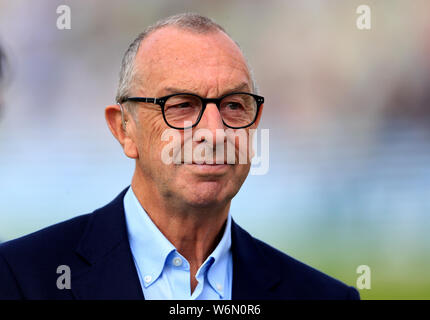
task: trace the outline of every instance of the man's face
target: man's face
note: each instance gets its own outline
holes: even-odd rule
[[[161,97],[175,93],[193,93],[205,98],[216,98],[233,91],[252,92],[252,87],[248,69],[241,52],[232,40],[225,34],[217,31],[205,34],[198,34],[171,27],[166,27],[156,31],[143,41],[136,56],[137,79],[133,95],[144,97]],[[139,103],[137,114],[138,119],[133,137],[138,152],[137,161],[137,170],[140,170],[145,180],[163,196],[176,203],[184,203],[196,207],[222,205],[228,203],[240,189],[250,169],[250,160],[245,164],[233,164],[214,165],[184,164],[166,164],[162,160],[162,150],[168,142],[161,139],[163,132],[169,128],[164,121],[159,105]],[[193,129],[193,133],[199,129],[207,129],[213,134],[214,148],[214,161],[220,145],[224,145],[224,153],[227,153],[227,143],[234,145],[237,157],[239,145],[237,140],[221,139],[221,144],[216,145],[216,130],[225,129],[221,116],[215,104],[208,104],[199,124]],[[181,144],[183,154],[183,147],[187,140],[184,136],[184,131],[178,131],[182,137]],[[200,143],[205,143],[205,141],[192,141],[193,148]],[[243,130],[249,135],[249,128]],[[256,123],[250,128],[255,128]]]

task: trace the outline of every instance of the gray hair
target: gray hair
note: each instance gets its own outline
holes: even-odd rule
[[[221,31],[228,35],[226,31],[218,24],[210,18],[194,13],[182,13],[165,18],[158,21],[154,24],[149,26],[141,33],[137,37],[130,45],[126,51],[123,57],[120,72],[120,77],[116,97],[116,103],[122,103],[126,97],[129,97],[135,83],[136,68],[135,67],[135,58],[141,43],[150,33],[167,26],[173,26],[194,32],[203,34],[216,31]],[[248,63],[247,63],[252,83],[253,91],[257,90],[252,71]],[[135,117],[134,109],[129,109],[125,103],[127,109]],[[241,51],[240,46],[235,42],[238,46]]]

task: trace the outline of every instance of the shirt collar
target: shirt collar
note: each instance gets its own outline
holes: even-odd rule
[[[136,197],[131,186],[124,197],[124,206],[129,239],[134,258],[135,259],[140,272],[143,277],[145,287],[149,286],[158,279],[165,266],[166,260],[172,252],[177,250],[172,243],[163,235],[142,207]],[[229,280],[227,271],[231,253],[231,215],[229,211],[222,238],[214,250],[207,258],[196,273],[197,278],[203,274],[203,278],[207,278],[211,287],[223,298],[225,288]],[[145,281],[146,276],[150,276],[151,281]]]
[[[171,242],[161,233],[142,207],[136,197],[131,186],[124,197],[124,206],[129,239],[130,245],[138,268],[143,279],[143,285],[148,286],[158,279],[164,267],[167,256],[176,249]]]
[[[231,244],[231,216],[229,211],[223,235],[220,241],[214,250],[206,260],[202,266],[205,266],[206,262],[210,263],[207,268],[208,268],[207,275],[209,282],[213,289],[222,297],[224,297],[224,291],[227,285],[228,279],[225,278],[228,276],[228,264],[230,259],[231,251],[230,252]]]

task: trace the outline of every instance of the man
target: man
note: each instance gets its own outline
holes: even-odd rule
[[[130,187],[105,207],[2,245],[0,249],[0,297],[16,299],[257,299],[359,299],[358,291],[297,261],[251,236],[234,222],[229,211],[231,201],[242,185],[250,169],[251,151],[244,151],[236,133],[240,132],[250,139],[250,130],[257,127],[261,117],[264,98],[255,94],[255,87],[249,69],[240,49],[221,27],[208,18],[194,14],[181,14],[161,21],[150,27],[131,44],[123,59],[116,105],[108,106],[105,111],[108,126],[128,157],[135,160],[135,170]],[[235,161],[245,152],[248,162],[228,161],[230,145]],[[205,150],[203,160],[191,149]],[[196,136],[197,130],[203,130],[204,135]]]

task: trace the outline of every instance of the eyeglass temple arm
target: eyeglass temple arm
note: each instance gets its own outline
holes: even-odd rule
[[[122,102],[129,101],[145,102],[148,103],[157,103],[157,98],[153,98],[137,97],[130,97],[123,100],[125,101]]]
[[[123,103],[127,101],[134,101],[152,103],[157,103],[157,98],[153,98],[135,97],[130,97],[122,100],[122,104]],[[121,103],[120,102],[116,103],[119,105],[121,112],[121,119],[123,128],[125,129],[126,125],[126,122],[124,116],[124,109]]]

